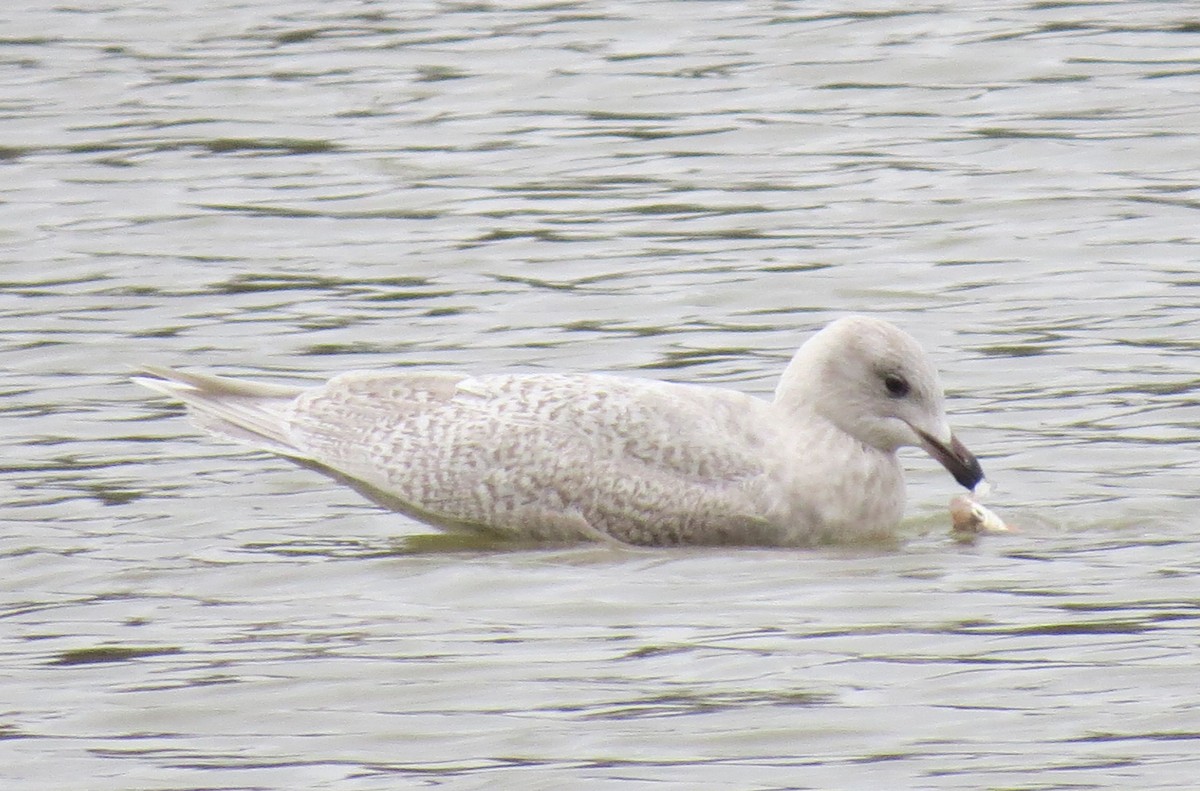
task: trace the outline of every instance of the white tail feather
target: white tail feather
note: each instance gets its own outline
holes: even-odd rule
[[[203,429],[242,444],[296,458],[308,458],[292,443],[287,423],[293,400],[303,389],[244,381],[209,375],[194,374],[148,366],[142,370],[147,376],[133,376],[133,382],[180,401],[187,406],[195,422]]]

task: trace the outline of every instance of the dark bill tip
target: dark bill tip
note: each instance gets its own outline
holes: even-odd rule
[[[922,431],[918,431],[924,449],[936,460],[946,468],[960,485],[969,490],[973,490],[984,479],[984,472],[978,460],[957,438],[952,436],[949,447]]]

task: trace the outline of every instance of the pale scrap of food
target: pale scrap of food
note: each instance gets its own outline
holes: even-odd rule
[[[1014,528],[1008,525],[996,514],[981,504],[965,495],[959,495],[950,500],[950,511],[952,522],[952,533],[957,537],[970,539],[976,536],[1017,532]]]

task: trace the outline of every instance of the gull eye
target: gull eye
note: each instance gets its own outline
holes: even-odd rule
[[[902,376],[898,374],[886,374],[884,377],[884,383],[890,397],[897,398],[902,398],[908,395],[910,391],[910,386],[907,380]]]

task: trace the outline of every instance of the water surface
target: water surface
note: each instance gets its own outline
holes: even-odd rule
[[[561,788],[565,787],[1030,789],[1185,788],[1196,778],[1200,424],[1197,361],[1200,26],[1187,3],[882,5],[850,14],[840,4],[697,2],[471,4],[163,3],[8,9],[0,38],[0,346],[3,443],[0,555],[0,779],[18,789]],[[508,551],[448,544],[313,474],[201,438],[175,411],[126,382],[131,367],[152,362],[304,382],[354,367],[608,371],[727,386],[766,396],[795,346],[831,318],[860,310],[906,326],[930,349],[944,373],[953,423],[999,487],[991,503],[1024,532],[963,547],[945,537],[950,479],[919,452],[908,456],[910,504],[899,549],[627,551],[601,548]]]

